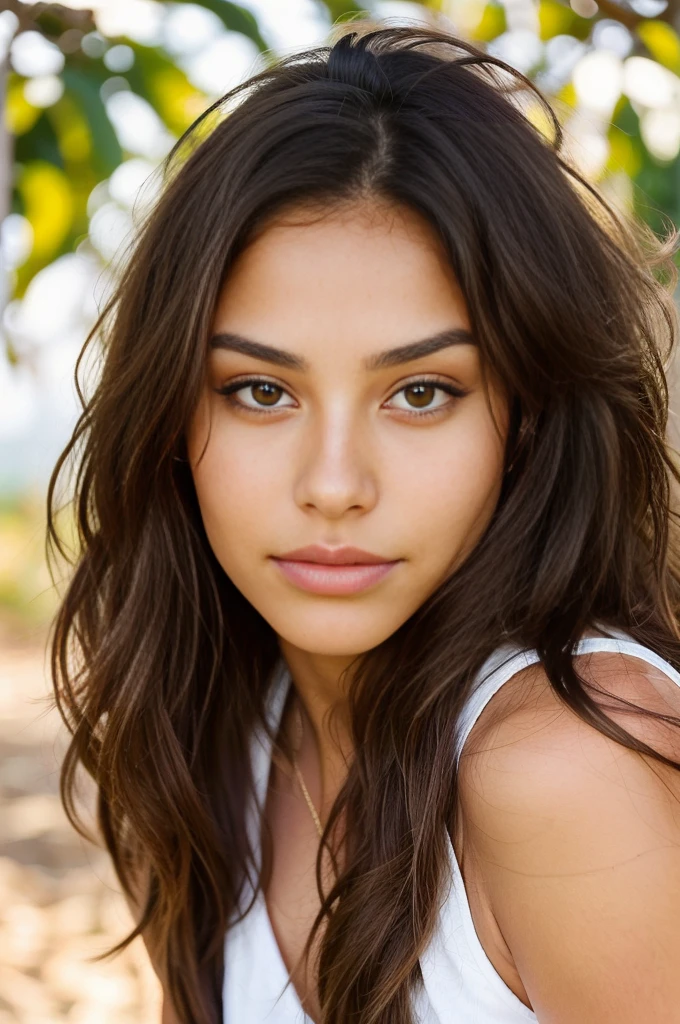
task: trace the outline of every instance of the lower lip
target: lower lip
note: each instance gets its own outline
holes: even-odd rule
[[[274,559],[288,580],[297,586],[312,593],[337,596],[350,595],[360,592],[376,584],[386,577],[397,561],[373,564],[334,565],[281,559]]]

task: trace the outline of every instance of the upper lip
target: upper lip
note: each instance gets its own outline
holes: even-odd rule
[[[369,564],[376,564],[396,561],[396,559],[390,559],[350,546],[330,548],[322,545],[314,544],[287,552],[276,557],[282,560],[311,562],[332,565]]]

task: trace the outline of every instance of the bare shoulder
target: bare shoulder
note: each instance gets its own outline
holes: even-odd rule
[[[526,758],[526,768],[535,767],[535,758],[546,758],[541,776],[545,782],[549,781],[551,764],[563,780],[566,756],[572,773],[588,767],[592,755],[608,759],[630,753],[630,760],[640,761],[641,755],[632,753],[585,721],[562,700],[551,685],[541,664],[535,664],[518,672],[500,688],[480,715],[466,742],[460,764],[461,785],[474,800],[474,781],[481,771],[487,775],[496,768],[522,767],[519,762]],[[634,737],[669,759],[680,762],[680,687],[663,671],[640,658],[616,652],[598,651],[575,656],[574,665],[583,682],[587,694],[608,717]],[[677,783],[680,773],[648,757],[646,762],[672,786]],[[583,759],[573,757],[574,746],[583,751]]]
[[[680,934],[676,926],[680,911],[680,771],[627,748],[583,720],[556,695],[540,665],[534,665],[509,680],[487,706],[469,736],[460,761],[459,790],[467,847],[472,852],[489,902],[538,1017],[547,1024],[573,1021],[626,1024],[645,1019],[680,1024]],[[680,716],[680,687],[658,669],[630,655],[597,651],[574,659],[589,694],[613,721],[666,757],[680,762],[680,728],[671,722]]]

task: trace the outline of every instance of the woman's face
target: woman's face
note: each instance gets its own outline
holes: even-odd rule
[[[188,431],[189,458],[208,540],[226,573],[287,646],[315,654],[353,656],[378,645],[410,617],[443,580],[463,562],[485,530],[499,497],[508,414],[501,389],[490,383],[489,396],[501,433],[497,434],[482,384],[479,352],[470,334],[465,303],[430,226],[410,209],[358,205],[315,221],[277,219],[239,256],[223,288],[214,319],[204,390]],[[326,564],[338,557],[347,564]]]

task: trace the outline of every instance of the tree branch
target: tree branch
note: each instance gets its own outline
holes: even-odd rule
[[[56,39],[64,32],[70,29],[80,30],[84,33],[97,30],[92,9],[74,9],[60,4],[43,2],[31,3],[24,3],[19,0],[3,0],[3,9],[8,10],[15,14],[18,20],[17,34],[27,30],[35,30],[40,32],[48,38]]]
[[[651,20],[637,13],[634,9],[615,0],[597,0],[599,11],[607,17],[618,21],[630,30],[634,32],[638,25],[644,21]],[[680,0],[668,0],[666,8],[656,16],[656,20],[663,21],[676,28],[680,20]]]

